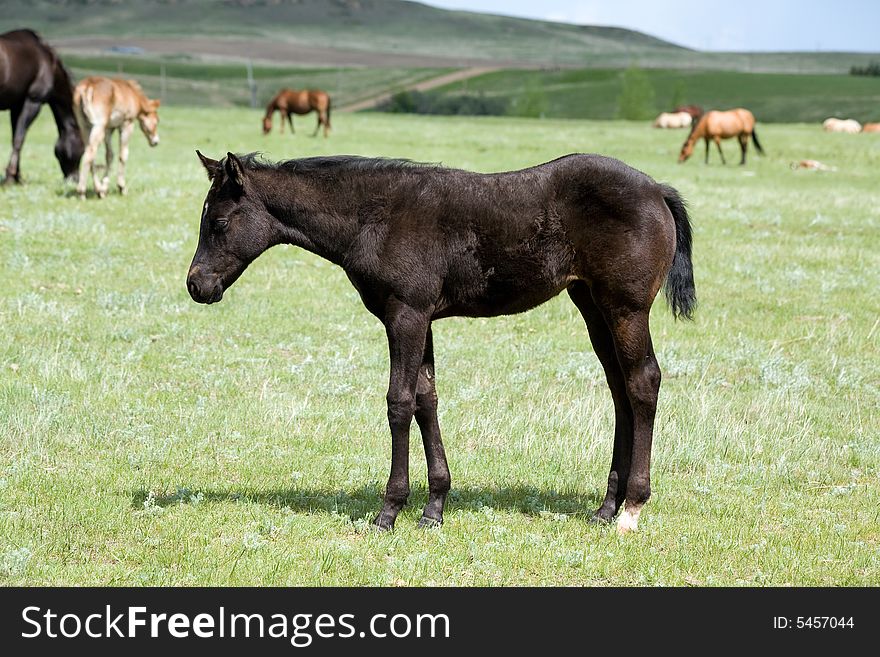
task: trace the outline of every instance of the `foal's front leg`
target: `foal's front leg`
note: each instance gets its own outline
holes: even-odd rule
[[[426,338],[424,354],[419,372],[416,393],[416,406],[415,417],[421,431],[427,463],[429,491],[429,497],[419,523],[420,527],[430,527],[442,524],[445,500],[450,488],[451,478],[441,437],[437,414],[437,397],[435,385],[432,331],[429,326]]]
[[[391,470],[384,497],[383,508],[373,521],[378,529],[389,530],[393,528],[397,516],[409,497],[409,431],[416,408],[416,390],[425,347],[426,336],[430,320],[430,312],[416,310],[392,297],[387,305],[384,322],[389,343],[390,363],[390,378],[387,396],[388,419],[392,438]]]
[[[134,122],[130,121],[123,124],[120,130],[120,142],[119,165],[117,176],[117,184],[120,194],[126,194],[126,182],[125,177],[127,160],[129,155],[129,144],[134,128]]]

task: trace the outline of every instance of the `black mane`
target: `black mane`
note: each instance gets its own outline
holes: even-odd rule
[[[274,171],[294,173],[305,173],[318,172],[331,169],[338,171],[381,171],[420,168],[446,168],[439,164],[418,162],[407,159],[377,157],[379,158],[348,155],[319,156],[286,160],[275,162],[268,161],[262,158],[262,152],[253,152],[245,154],[236,154],[247,170],[256,171]]]

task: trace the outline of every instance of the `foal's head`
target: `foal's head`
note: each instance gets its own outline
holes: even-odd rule
[[[157,111],[161,101],[157,100],[147,99],[143,105],[139,114],[138,119],[141,129],[151,146],[155,146],[159,144],[158,126],[159,120]]]
[[[278,241],[275,221],[266,209],[261,196],[254,185],[253,174],[241,159],[230,152],[222,161],[213,160],[196,151],[212,183],[203,206],[198,245],[187,278],[187,286],[192,299],[200,303],[215,303],[221,299],[225,290],[232,285],[254,259]]]

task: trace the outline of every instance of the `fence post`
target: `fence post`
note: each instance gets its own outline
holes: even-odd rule
[[[253,70],[252,63],[249,58],[246,63],[247,69],[247,80],[251,98],[250,100],[250,104],[252,108],[257,108],[257,100],[256,87],[253,76]]]

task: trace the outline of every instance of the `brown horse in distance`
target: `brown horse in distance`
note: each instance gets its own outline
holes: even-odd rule
[[[704,109],[700,106],[695,105],[691,104],[692,105],[682,105],[675,108],[672,112],[684,112],[688,114],[692,117],[693,123],[696,124],[704,113]]]
[[[280,133],[284,132],[285,117],[290,125],[291,133],[295,133],[291,114],[305,115],[312,111],[316,111],[318,116],[318,122],[312,136],[316,136],[323,124],[324,130],[324,137],[327,137],[331,127],[330,122],[331,101],[329,96],[326,92],[319,90],[299,90],[283,89],[268,103],[263,121],[263,133],[268,134],[272,128],[273,115],[276,110],[281,114]]]
[[[746,154],[749,137],[751,137],[759,153],[763,155],[763,150],[758,140],[755,128],[755,119],[751,111],[741,108],[724,111],[708,111],[694,127],[686,141],[682,147],[679,158],[680,163],[685,161],[692,155],[695,143],[701,138],[705,140],[706,148],[705,160],[708,164],[709,152],[709,141],[714,141],[718,149],[723,164],[727,164],[721,146],[721,139],[737,138],[740,144],[742,154],[740,164],[744,165],[746,161]]]
[[[3,183],[20,183],[20,155],[27,130],[38,115],[43,102],[49,105],[58,129],[58,138],[55,145],[55,153],[65,177],[75,177],[83,151],[83,145],[72,107],[72,83],[69,75],[55,52],[41,40],[37,34],[30,30],[17,30],[0,34],[0,110],[10,110],[12,129],[12,150]]]

